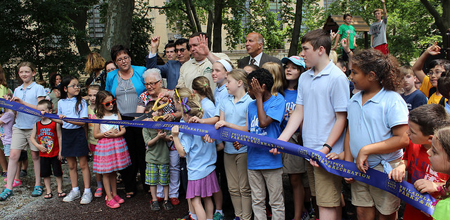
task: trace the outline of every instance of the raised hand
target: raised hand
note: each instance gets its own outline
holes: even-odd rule
[[[200,35],[199,38],[199,44],[197,48],[197,53],[201,55],[208,56],[210,51],[209,52],[207,37],[206,39],[206,35]]]
[[[441,48],[438,46],[436,40],[433,45],[427,48],[426,52],[428,52],[428,54],[432,55],[432,56],[440,54],[440,52]]]
[[[154,36],[153,38],[152,36],[151,43],[152,53],[156,53],[158,46],[159,48],[160,42],[160,37],[158,36]]]

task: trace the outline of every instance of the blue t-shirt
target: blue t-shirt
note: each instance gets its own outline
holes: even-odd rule
[[[215,164],[217,157],[216,147],[214,143],[208,143],[203,141],[201,136],[193,135],[180,132],[179,137],[181,143],[186,153],[186,158],[188,173],[188,180],[197,180],[201,179],[205,177],[215,170]]]
[[[405,102],[397,92],[381,89],[378,93],[362,105],[362,92],[355,94],[349,102],[347,115],[350,138],[350,148],[353,158],[356,160],[358,153],[364,146],[386,140],[393,137],[392,128],[399,125],[404,125],[408,124],[408,110]],[[369,155],[368,160],[369,166],[372,168],[381,163],[382,160],[389,162],[397,159],[403,157],[403,150],[400,149],[393,152],[385,154],[375,154]]]
[[[216,108],[216,107],[213,102],[209,99],[207,98],[205,98],[201,100],[201,108],[203,109],[204,113],[202,117],[203,119],[210,118],[215,116]]]
[[[280,125],[283,119],[285,110],[285,102],[284,97],[280,94],[276,95],[278,96],[273,96],[263,103],[263,107],[265,112],[267,116],[272,118],[274,120],[271,124],[264,128],[259,127],[259,123],[258,119],[257,110],[256,100],[251,102],[250,103],[248,109],[248,124],[250,132],[253,133],[264,136],[274,138],[276,139],[281,134],[281,130]],[[256,147],[248,146],[247,153],[247,168],[251,170],[275,169],[283,167],[281,154],[274,155],[269,152],[269,148],[263,147]]]
[[[401,96],[405,101],[407,105],[409,111],[410,111],[419,106],[427,104],[428,100],[426,96],[419,90],[415,90],[414,92],[406,96],[402,94]]]
[[[239,126],[245,126],[247,121],[247,115],[249,103],[253,101],[250,96],[246,93],[239,101],[235,103],[234,96],[230,95],[225,99],[223,101],[220,105],[220,111],[224,113],[225,121]],[[225,142],[224,152],[228,154],[236,154],[243,153],[247,152],[247,146],[243,146],[238,150],[235,149],[232,142]]]
[[[289,111],[294,111],[296,106],[297,92],[297,90],[291,90],[285,89],[284,92],[285,94],[284,99],[285,97],[286,106],[285,111],[284,118],[281,124],[281,129],[284,130],[288,122],[289,118]]]

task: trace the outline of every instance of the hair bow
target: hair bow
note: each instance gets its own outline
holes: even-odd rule
[[[188,113],[191,109],[187,104],[188,100],[188,97],[185,97],[181,102],[183,111],[184,113]]]

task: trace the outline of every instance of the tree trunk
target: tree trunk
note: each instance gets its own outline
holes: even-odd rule
[[[302,20],[302,10],[303,0],[297,0],[296,3],[296,10],[295,14],[294,27],[292,33],[291,42],[288,54],[288,56],[298,55],[298,49],[300,33],[301,26]]]
[[[430,4],[428,0],[420,0],[421,2],[434,18],[435,19],[435,23],[441,33],[442,38],[443,42],[443,48],[447,48],[449,46],[448,43],[448,39],[446,35],[448,29],[450,25],[450,15],[447,13],[450,13],[450,0],[442,0],[442,6],[443,10],[442,17],[439,13],[435,8],[434,6]]]
[[[111,48],[115,45],[121,44],[128,47],[131,45],[130,40],[130,36],[132,23],[132,19],[134,7],[134,0],[109,0],[108,5],[107,13],[106,22],[105,34],[102,41],[101,50],[100,54],[107,60],[111,59],[110,58],[110,54]]]
[[[214,18],[213,37],[213,46],[212,51],[217,52],[222,52],[222,13],[224,5],[223,0],[215,0],[214,3],[215,3],[214,8]]]
[[[197,32],[202,32],[202,28],[196,12],[195,6],[192,2],[192,0],[188,0],[190,3],[190,5],[192,13],[193,19],[194,19],[197,30]]]
[[[212,42],[212,33],[214,17],[214,12],[210,9],[209,11],[208,9],[208,13],[207,30],[207,36],[209,36],[208,41],[208,48],[211,48]]]
[[[81,56],[85,56],[89,54],[91,51],[86,40],[86,36],[87,30],[86,32],[87,15],[87,11],[78,10],[78,13],[74,14],[70,14],[68,17],[74,21],[73,26],[74,24],[74,28],[79,32],[75,35],[75,42],[78,49],[78,51]]]
[[[200,31],[197,28],[197,26],[194,20],[191,6],[191,2],[188,0],[183,0],[184,4],[185,2],[186,12],[190,25],[191,29],[191,31],[194,33]]]

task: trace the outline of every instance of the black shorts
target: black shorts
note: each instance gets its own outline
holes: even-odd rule
[[[28,151],[26,150],[22,150],[18,161],[20,162],[23,161],[28,160]]]
[[[59,158],[57,156],[53,157],[40,157],[40,167],[41,177],[50,177],[52,174],[52,167],[53,169],[53,175],[57,177],[61,177],[63,173],[62,174],[61,161],[57,159]]]

